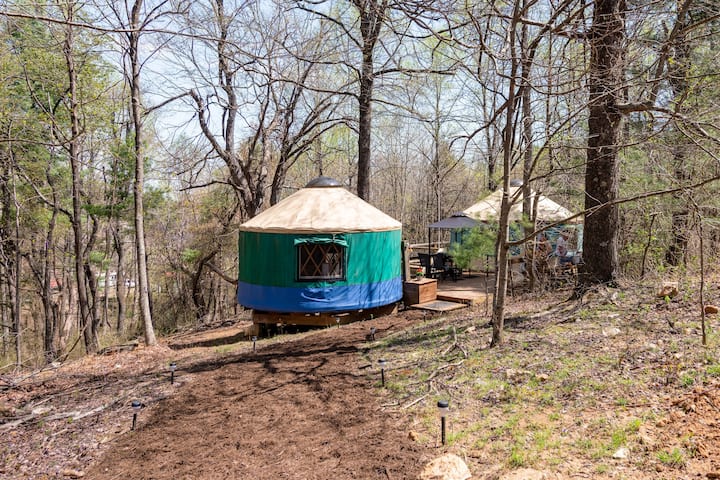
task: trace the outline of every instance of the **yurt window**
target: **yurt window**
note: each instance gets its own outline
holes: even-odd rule
[[[301,280],[342,280],[345,276],[345,246],[335,243],[302,243],[298,245],[298,253],[299,267],[298,278]]]

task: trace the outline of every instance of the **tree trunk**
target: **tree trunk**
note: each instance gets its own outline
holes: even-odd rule
[[[508,87],[508,96],[505,123],[503,131],[503,192],[500,211],[498,234],[496,245],[496,278],[493,302],[492,333],[491,346],[500,345],[504,340],[504,310],[510,273],[508,259],[509,253],[508,236],[509,232],[510,194],[510,179],[513,155],[515,144],[515,107],[518,66],[516,51],[516,27],[519,23],[522,9],[518,1],[514,7],[512,23],[509,29],[509,44],[512,61]]]
[[[21,310],[22,306],[21,297],[21,262],[22,260],[20,248],[20,225],[19,216],[20,206],[17,200],[17,195],[15,191],[13,193],[13,199],[15,203],[15,239],[14,243],[15,247],[14,256],[14,276],[13,280],[14,286],[14,295],[12,299],[14,307],[13,310],[13,331],[15,338],[16,365],[18,369],[22,367],[23,356],[22,355],[22,341]]]
[[[360,22],[360,31],[362,39],[362,62],[359,81],[360,87],[358,98],[359,112],[358,135],[358,165],[357,192],[359,197],[370,202],[370,176],[371,154],[372,116],[373,86],[374,82],[374,64],[373,59],[375,46],[377,42],[384,19],[387,4],[386,0],[372,0],[368,1],[352,0],[358,11]]]
[[[501,207],[498,235],[496,246],[496,268],[495,291],[493,299],[492,335],[491,346],[495,346],[504,342],[504,310],[507,293],[507,287],[510,275],[508,257],[509,249],[507,244],[508,238],[508,222],[510,206],[509,193],[509,175],[505,175],[505,177]]]
[[[140,89],[140,72],[139,43],[141,23],[140,18],[140,13],[143,4],[142,0],[138,0],[133,6],[131,16],[130,26],[132,30],[128,35],[131,72],[130,88],[131,92],[131,113],[134,131],[135,173],[134,186],[134,218],[136,239],[137,267],[138,284],[136,290],[138,294],[140,317],[143,324],[145,343],[149,346],[157,343],[153,325],[150,304],[150,291],[148,274],[144,225],[144,207],[143,203],[144,183],[144,163],[142,129]]]
[[[618,144],[622,118],[618,105],[622,95],[624,48],[624,0],[597,0],[595,4],[592,27],[590,32],[591,54],[589,89],[589,105],[587,162],[585,177],[585,209],[599,208],[587,215],[585,220],[583,250],[585,263],[580,276],[579,288],[584,289],[596,284],[613,283],[617,278],[619,266],[618,256],[619,208],[615,205],[602,206],[617,199],[619,194],[619,173]]]
[[[532,65],[528,50],[528,25],[523,22],[521,30],[521,51],[523,56],[521,77],[522,81],[522,93],[521,97],[522,107],[522,123],[523,133],[522,137],[523,159],[523,183],[522,187],[523,197],[523,215],[528,221],[524,230],[524,235],[529,237],[535,229],[536,221],[533,209],[537,204],[537,199],[533,202],[530,180],[533,169],[533,141],[532,130],[533,116],[531,102],[530,77]],[[524,249],[525,262],[530,291],[534,291],[536,282],[535,278],[537,270],[534,252],[535,242],[526,242]]]
[[[9,309],[5,306],[9,305],[9,298],[8,287],[6,283],[8,276],[5,262],[1,262],[0,267],[0,320],[2,335],[2,344],[0,353],[4,358],[8,353],[9,349],[10,329],[11,315],[9,315]]]
[[[0,226],[0,322],[2,326],[3,337],[2,353],[4,357],[9,352],[10,346],[11,330],[10,326],[14,319],[13,312],[14,306],[12,289],[14,288],[12,283],[13,273],[13,263],[11,255],[14,249],[14,242],[11,236],[12,229],[11,216],[12,211],[11,207],[10,182],[11,169],[10,165],[11,159],[9,154],[4,160],[0,174],[0,205],[1,211],[0,218],[3,222]]]
[[[689,207],[685,192],[681,191],[673,195],[674,207],[672,214],[670,244],[666,252],[666,261],[669,265],[678,266],[686,262],[688,240],[689,218]],[[673,39],[673,53],[672,62],[668,62],[668,78],[675,99],[682,99],[687,95],[688,87],[688,77],[690,70],[690,46],[685,35],[681,33]],[[688,163],[686,147],[682,142],[683,135],[677,134],[678,141],[673,148],[673,167],[674,179],[678,186],[686,184],[692,177],[691,167]],[[688,9],[683,8],[678,13],[679,32],[684,32],[691,22]]]
[[[359,111],[358,136],[358,161],[357,192],[359,197],[364,200],[370,201],[370,184],[369,180],[370,174],[371,150],[372,108],[373,69],[372,60],[372,50],[368,52],[363,52],[363,60],[361,77],[360,82],[360,91],[358,99]]]
[[[72,180],[72,217],[71,221],[74,238],[75,272],[80,313],[80,326],[84,339],[85,348],[88,353],[95,353],[98,349],[98,339],[93,327],[94,323],[89,305],[84,274],[84,254],[83,241],[81,191],[80,182],[79,137],[81,133],[79,114],[80,116],[77,88],[77,75],[74,62],[74,34],[72,25],[67,25],[64,46],[64,51],[69,83],[69,90],[68,94],[70,105],[69,111],[71,126],[71,135],[68,146],[68,150]],[[74,18],[74,4],[69,4],[67,14],[67,21],[72,22]]]
[[[42,288],[42,298],[44,314],[44,349],[45,361],[49,363],[55,360],[58,356],[56,344],[57,329],[58,325],[52,302],[52,297],[53,291],[52,284],[54,269],[53,255],[51,255],[51,251],[54,247],[54,232],[58,210],[54,205],[45,240]]]
[[[99,226],[96,217],[90,216],[92,227],[87,239],[83,254],[84,262],[84,271],[90,312],[91,324],[90,328],[92,329],[93,335],[97,338],[99,334],[99,329],[101,322],[99,312],[98,291],[97,278],[91,267],[89,260],[90,254],[93,250],[97,239],[98,230]]]
[[[115,287],[116,291],[117,313],[116,328],[117,333],[122,333],[125,327],[124,320],[125,322],[126,308],[125,300],[126,292],[126,278],[124,262],[125,260],[125,250],[119,232],[119,226],[116,224],[112,232],[114,249],[117,256],[116,283]]]

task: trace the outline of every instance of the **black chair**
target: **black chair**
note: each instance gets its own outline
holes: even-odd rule
[[[443,280],[450,276],[455,282],[461,274],[461,270],[453,265],[452,258],[444,253],[437,253],[432,256],[432,263],[435,269]]]
[[[423,268],[425,272],[425,277],[434,279],[439,278],[443,274],[443,270],[437,268],[434,260],[434,256],[427,253],[418,253],[418,257]]]

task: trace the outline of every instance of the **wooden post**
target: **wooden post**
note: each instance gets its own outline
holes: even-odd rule
[[[410,267],[409,262],[410,258],[409,247],[406,241],[402,241],[401,248],[402,248],[403,276],[403,281],[409,280],[411,276],[410,271]]]

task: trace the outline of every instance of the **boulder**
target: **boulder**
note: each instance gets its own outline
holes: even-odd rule
[[[419,480],[466,480],[471,478],[471,474],[467,466],[463,460],[456,455],[448,453],[433,460],[425,466],[419,477]]]
[[[626,447],[622,447],[618,449],[613,453],[612,458],[620,460],[625,459],[629,456],[629,451]]]
[[[663,298],[667,297],[669,298],[673,298],[678,295],[679,291],[677,282],[663,282],[663,283],[660,289],[657,293],[657,298]]]
[[[615,327],[610,327],[606,328],[603,328],[602,331],[603,336],[609,337],[613,337],[618,335],[622,332],[619,328]]]
[[[84,477],[85,473],[81,471],[77,470],[70,469],[66,469],[61,472],[63,476],[75,479]]]

